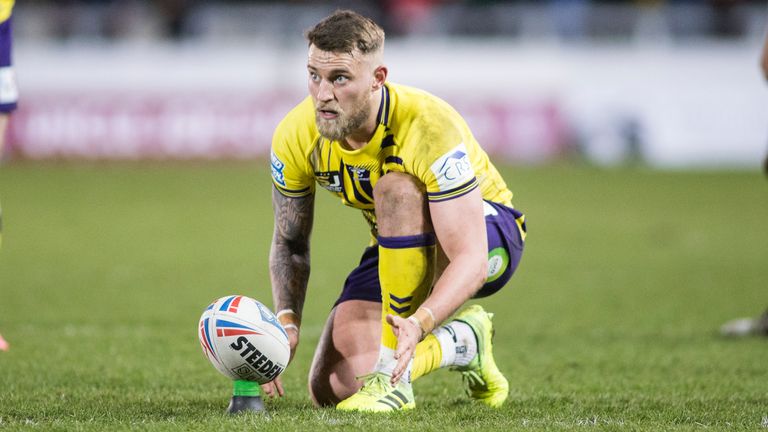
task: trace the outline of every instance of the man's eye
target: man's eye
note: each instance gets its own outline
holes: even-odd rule
[[[337,83],[342,84],[346,83],[348,80],[349,79],[345,76],[337,76],[334,81]]]

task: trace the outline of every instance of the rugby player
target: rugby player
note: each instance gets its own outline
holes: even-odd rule
[[[721,334],[725,336],[732,337],[752,336],[752,335],[768,337],[768,308],[762,314],[755,317],[740,318],[731,320],[723,324],[720,329]],[[763,41],[760,59],[760,67],[764,78],[768,83],[768,30]],[[762,167],[765,175],[768,176],[768,154],[766,154]]]
[[[388,69],[383,60],[384,32],[374,21],[345,9],[333,13],[307,32],[308,46],[307,72],[309,96],[287,114],[274,133],[271,158],[273,186],[274,233],[270,253],[270,272],[274,304],[279,319],[288,332],[292,356],[297,346],[310,268],[310,240],[316,184],[337,196],[344,205],[360,210],[371,228],[371,242],[363,252],[359,265],[349,275],[325,325],[310,368],[309,389],[313,403],[322,406],[334,405],[340,410],[384,412],[411,409],[416,405],[410,382],[444,366],[461,372],[470,397],[499,408],[508,396],[508,382],[496,366],[492,351],[492,315],[476,304],[451,317],[467,300],[492,295],[507,283],[520,262],[525,234],[525,216],[511,205],[512,194],[461,116],[447,103],[423,90],[387,82]],[[279,379],[262,387],[266,396],[282,395],[284,391]]]
[[[0,0],[0,157],[2,157],[5,140],[6,131],[10,114],[16,107],[18,95],[11,60],[12,30],[12,9],[14,5],[14,0]],[[5,351],[9,350],[9,344],[0,334],[0,350]],[[0,207],[0,245],[2,241],[2,210]]]

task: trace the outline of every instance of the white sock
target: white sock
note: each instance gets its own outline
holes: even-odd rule
[[[475,358],[477,351],[477,341],[474,333],[470,326],[463,322],[459,321],[451,321],[451,322],[435,330],[433,333],[438,340],[442,351],[442,359],[440,367],[451,366],[466,366]]]
[[[456,338],[455,331],[448,326],[443,326],[436,329],[432,332],[437,339],[441,349],[442,355],[442,359],[440,364],[440,368],[454,365],[456,358]]]
[[[394,357],[395,351],[382,345],[380,348],[380,352],[376,367],[376,372],[381,372],[387,375],[391,376],[396,365],[397,361]],[[411,359],[408,363],[406,370],[402,376],[401,381],[407,384],[410,384],[411,371],[413,360]]]

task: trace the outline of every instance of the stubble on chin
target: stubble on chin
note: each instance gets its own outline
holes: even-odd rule
[[[319,133],[324,137],[329,140],[334,140],[339,141],[343,139],[345,135],[341,123],[341,119],[339,118],[333,120],[329,120],[321,118],[319,112],[316,115],[316,123]]]
[[[366,103],[362,103],[355,111],[352,115],[347,115],[346,113],[339,110],[337,118],[332,120],[325,119],[320,116],[320,113],[316,112],[316,123],[319,133],[328,140],[341,141],[348,136],[355,130],[363,126],[369,115],[370,111]]]

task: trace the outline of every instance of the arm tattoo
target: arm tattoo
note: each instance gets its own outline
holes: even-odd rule
[[[296,198],[288,197],[283,195],[273,187],[272,194],[272,201],[274,217],[274,230],[270,253],[269,264],[274,306],[276,310],[291,309],[300,315],[302,310],[306,293],[310,270],[310,238],[313,221],[314,201],[314,195]]]

